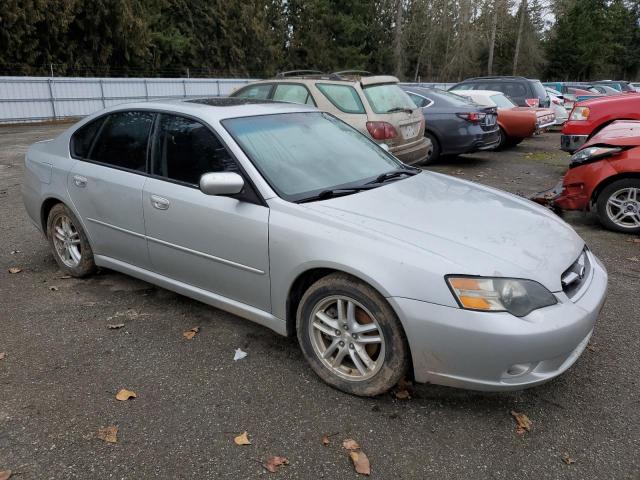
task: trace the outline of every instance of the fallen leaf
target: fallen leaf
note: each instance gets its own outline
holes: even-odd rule
[[[49,289],[51,291],[57,291],[60,289],[56,286],[50,286]]]
[[[264,466],[269,472],[276,473],[281,465],[289,465],[289,461],[287,458],[278,456],[272,456],[267,459],[266,465],[265,463]]]
[[[107,427],[102,427],[98,430],[97,435],[98,438],[108,443],[117,443],[117,438],[118,426],[109,426]]]
[[[234,442],[238,445],[251,445],[251,442],[248,437],[248,432],[246,431],[241,434],[237,436],[234,438]]]
[[[56,278],[61,279],[70,279],[73,277],[69,275],[63,275]]]
[[[2,470],[4,471],[0,471],[0,480],[7,480],[11,477],[12,473],[12,471],[10,470]]]
[[[344,448],[351,451],[360,449],[359,445],[355,440],[351,439],[345,439],[343,442],[343,448]]]
[[[370,463],[367,457],[363,452],[359,451],[351,451],[350,456],[353,462],[356,472],[360,474],[366,475],[370,475]]]
[[[631,239],[629,239],[626,241],[633,243],[640,243],[640,238],[635,238]]]
[[[635,257],[630,257],[626,259],[633,262],[640,262],[640,258],[633,256]]]
[[[239,347],[235,351],[234,357],[234,361],[236,361],[240,360],[244,358],[248,355],[247,352],[242,351]]]
[[[133,391],[131,391],[126,389],[122,389],[118,391],[116,395],[116,399],[120,401],[124,401],[128,400],[132,398],[137,398],[137,394]]]
[[[396,391],[395,395],[396,399],[403,400],[407,400],[411,398],[411,396],[408,390],[404,389],[402,390]]]
[[[110,329],[119,329],[125,326],[124,322],[119,324],[109,324],[106,326]]]
[[[12,250],[11,253],[13,255],[19,253],[21,253],[21,251],[19,250]]]
[[[3,360],[5,358],[6,354],[5,352],[0,352],[0,360]]]
[[[10,274],[16,274],[22,272],[22,269],[18,267],[12,267],[8,269],[8,270]]]
[[[587,348],[589,351],[596,352],[600,351],[600,348],[594,344],[590,343],[587,346]]]
[[[530,431],[532,426],[532,421],[523,413],[519,413],[512,410],[510,413],[515,419],[517,424],[515,430],[517,434],[522,435],[526,432]]]
[[[193,339],[200,329],[200,327],[193,327],[193,328],[184,332],[183,331],[183,335],[186,339],[190,340]]]
[[[323,435],[321,439],[321,441],[324,446],[328,446],[330,444],[330,440],[328,435]]]
[[[566,452],[564,452],[561,457],[562,460],[565,464],[570,465],[575,463],[575,460],[569,456],[570,455]]]

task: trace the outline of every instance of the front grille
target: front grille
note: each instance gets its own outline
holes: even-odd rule
[[[586,247],[575,262],[562,274],[561,279],[562,287],[565,294],[570,298],[574,298],[589,277],[591,269],[591,265]]]

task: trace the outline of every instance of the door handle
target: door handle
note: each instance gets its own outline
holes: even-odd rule
[[[150,200],[153,207],[160,210],[166,210],[170,207],[170,202],[166,199],[162,197],[160,197],[156,195],[151,195]]]
[[[79,175],[74,175],[73,177],[73,181],[76,186],[82,188],[86,187],[87,183],[87,178]]]

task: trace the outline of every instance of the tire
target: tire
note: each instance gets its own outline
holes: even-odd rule
[[[59,266],[66,274],[79,278],[87,276],[95,272],[96,267],[92,250],[87,237],[75,215],[63,203],[58,203],[50,210],[47,220],[47,237],[54,257]]]
[[[509,138],[506,133],[502,127],[499,127],[499,137],[500,139],[498,145],[492,150],[499,151],[505,149],[508,145]]]
[[[524,139],[525,138],[519,137],[512,137],[508,139],[506,143],[506,146],[510,147],[514,147],[521,143]]]
[[[385,392],[397,384],[409,367],[409,349],[403,329],[395,313],[385,299],[372,287],[346,274],[336,273],[322,278],[312,285],[303,296],[297,309],[297,335],[302,352],[315,373],[328,384],[346,393],[361,396],[374,396]],[[329,356],[325,359],[321,358],[323,353]],[[337,367],[331,366],[334,361]]]
[[[440,158],[441,154],[441,148],[439,143],[437,139],[432,133],[426,132],[425,137],[429,139],[432,145],[432,149],[426,160],[421,164],[425,165],[429,165],[434,163]]]
[[[640,234],[640,178],[626,178],[613,182],[604,188],[599,194],[596,201],[596,209],[598,218],[601,224],[606,228],[614,231],[623,232],[631,234]]]

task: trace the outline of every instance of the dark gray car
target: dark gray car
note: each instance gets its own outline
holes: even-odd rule
[[[441,155],[455,155],[474,152],[474,151],[491,149],[497,146],[500,140],[499,128],[497,124],[497,112],[495,107],[486,107],[478,105],[460,96],[442,90],[418,87],[402,86],[417,106],[421,108],[426,121],[425,134],[431,141],[433,145],[433,150],[427,162],[433,162]]]

